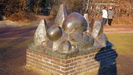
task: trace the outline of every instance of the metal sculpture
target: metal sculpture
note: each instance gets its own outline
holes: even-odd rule
[[[35,33],[34,40],[34,48],[42,47],[41,48],[41,52],[45,52],[50,51],[51,53],[53,52],[61,54],[69,54],[77,52],[81,52],[85,50],[91,50],[91,48],[104,47],[105,47],[108,40],[106,36],[103,32],[103,26],[101,25],[101,21],[97,19],[92,19],[91,23],[89,25],[88,15],[86,12],[83,17],[80,13],[75,12],[71,13],[68,16],[67,13],[65,4],[62,4],[60,7],[55,20],[55,24],[46,29],[46,27],[48,27],[45,21],[45,19],[42,19]],[[36,50],[38,50],[37,48]]]

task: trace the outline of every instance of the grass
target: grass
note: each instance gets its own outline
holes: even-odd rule
[[[117,52],[121,54],[124,54],[133,55],[133,33],[116,33],[114,34],[106,34],[107,36],[109,41],[115,45],[116,49]]]

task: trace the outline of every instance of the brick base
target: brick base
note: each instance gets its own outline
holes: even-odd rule
[[[114,64],[115,63],[115,59],[117,56],[117,52],[112,49],[106,50],[106,48],[101,49],[99,52],[98,52],[87,54],[88,55],[79,56],[68,59],[65,60],[65,59],[56,58],[45,54],[44,53],[40,53],[35,51],[32,51],[27,49],[26,52],[26,59],[27,65],[33,66],[42,70],[52,73],[54,75],[79,75],[84,73],[90,70],[102,68],[104,68]]]

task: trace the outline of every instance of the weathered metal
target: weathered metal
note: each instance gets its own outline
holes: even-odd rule
[[[34,39],[34,43],[33,47],[36,48],[38,48],[43,51],[39,51],[42,52],[47,53],[47,54],[55,56],[55,55],[52,54],[63,54],[65,55],[75,53],[73,54],[77,54],[74,52],[83,52],[81,51],[91,52],[90,50],[95,48],[104,47],[105,47],[107,42],[108,42],[107,36],[103,33],[103,25],[101,25],[101,21],[97,19],[92,19],[91,23],[89,23],[88,16],[89,15],[85,13],[83,17],[80,13],[75,12],[71,13],[68,16],[67,13],[65,4],[63,4],[61,5],[56,18],[55,20],[55,24],[49,27],[47,27],[47,25],[44,19],[42,19],[35,33]],[[51,54],[49,53],[50,51],[51,53]]]
[[[40,23],[37,28],[34,36],[34,44],[35,46],[39,46],[43,44],[44,41],[46,41],[46,23],[45,19],[42,19],[40,22]]]

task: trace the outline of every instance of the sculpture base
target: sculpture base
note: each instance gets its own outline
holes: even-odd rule
[[[110,65],[114,65],[115,63],[115,59],[117,56],[116,51],[115,51],[112,49],[103,48],[97,52],[91,53],[85,55],[69,58],[71,59],[62,59],[50,56],[43,53],[38,52],[30,50],[27,49],[26,52],[26,60],[27,66],[29,65],[40,69],[51,73],[54,75],[78,75],[82,74],[81,75],[85,73],[86,72],[96,69],[98,70],[100,67],[100,69],[109,67]]]

